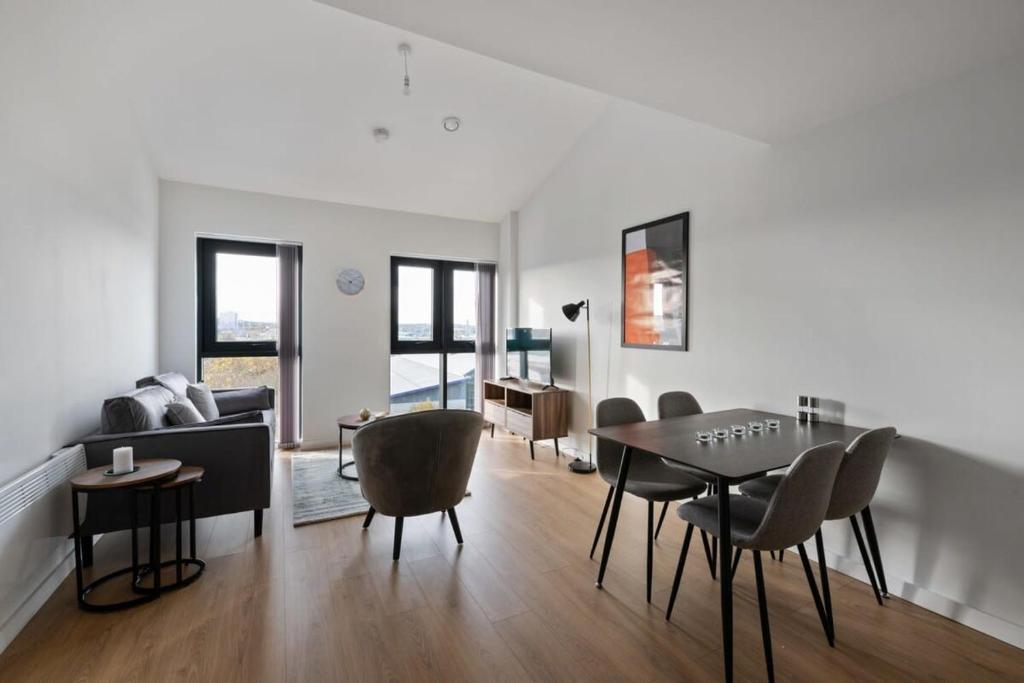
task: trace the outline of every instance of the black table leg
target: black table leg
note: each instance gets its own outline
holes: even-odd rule
[[[83,582],[82,559],[79,519],[79,512],[78,493],[72,489],[73,529],[73,534],[75,558],[76,594],[80,606],[86,603],[83,597]]]
[[[153,592],[159,595],[161,584],[161,548],[160,529],[161,525],[160,506],[160,487],[158,483],[153,486],[151,494],[150,533],[150,569],[153,575]]]
[[[176,526],[175,547],[175,567],[176,581],[180,584],[183,578],[182,563],[183,556],[182,547],[182,515],[181,486],[174,490],[175,496]]]
[[[720,544],[718,550],[722,632],[723,655],[725,679],[727,683],[733,681],[733,647],[732,606],[731,535],[731,517],[729,493],[729,481],[723,477],[718,478]]]
[[[196,546],[196,522],[194,504],[194,483],[188,487],[189,491],[189,530],[190,556],[193,560],[197,559]]]
[[[596,584],[598,588],[602,587],[603,581],[612,546],[623,495],[631,461],[632,449],[628,446],[624,447],[617,480],[612,500],[612,507],[607,529],[605,533],[605,540],[601,563]]]

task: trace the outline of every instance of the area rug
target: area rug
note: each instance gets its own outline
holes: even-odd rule
[[[361,494],[359,482],[343,479],[337,475],[338,455],[337,450],[323,451],[293,452],[291,459],[292,467],[292,483],[293,527],[366,514],[370,506]],[[351,449],[345,449],[345,461],[351,460]],[[346,473],[354,471],[350,467]],[[466,496],[471,495],[467,489]]]
[[[337,450],[325,451],[296,452],[292,456],[292,481],[293,527],[341,518],[365,514],[370,507],[361,494],[359,482],[343,479],[337,475],[338,455]],[[349,450],[346,459],[352,459]]]

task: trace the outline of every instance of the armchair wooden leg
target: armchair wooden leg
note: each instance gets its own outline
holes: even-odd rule
[[[363,529],[367,529],[370,525],[375,514],[375,509],[371,506],[368,510],[364,519],[362,526]]]
[[[456,513],[454,508],[450,508],[448,511],[448,517],[458,544],[463,544],[463,539]]]
[[[262,534],[263,526],[263,509],[254,510],[254,536],[259,538]]]
[[[395,524],[394,540],[393,553],[393,560],[398,561],[400,556],[402,535],[404,518],[402,517],[395,517]]]

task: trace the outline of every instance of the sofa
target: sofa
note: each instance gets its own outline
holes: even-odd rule
[[[101,432],[83,439],[88,467],[111,465],[113,448],[131,445],[135,458],[174,458],[186,464],[205,468],[204,480],[195,488],[195,515],[202,518],[253,510],[255,536],[262,535],[262,511],[269,507],[274,456],[274,390],[268,387],[212,391],[220,416],[217,420],[177,426],[171,423],[166,408],[184,395],[188,382],[181,373],[166,373],[137,380],[136,389],[105,400],[101,414]],[[85,560],[91,560],[91,535],[131,528],[131,494],[112,491],[89,496],[81,529],[85,537]],[[164,523],[174,521],[173,496],[164,495],[161,516]],[[139,505],[138,516],[140,528],[149,524],[149,506]]]

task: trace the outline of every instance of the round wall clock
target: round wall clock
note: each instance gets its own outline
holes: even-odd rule
[[[362,273],[357,269],[351,267],[340,270],[336,278],[336,287],[343,293],[347,295],[355,295],[362,291],[365,284],[365,279]]]

